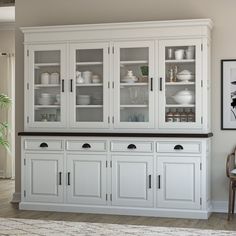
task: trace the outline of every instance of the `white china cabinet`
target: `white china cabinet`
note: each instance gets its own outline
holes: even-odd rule
[[[185,20],[187,21],[149,22],[79,26],[67,26],[23,28],[25,39],[25,131],[82,131],[91,132],[95,130],[99,132],[123,132],[128,130],[132,132],[189,132],[206,133],[210,131],[210,121],[209,112],[210,100],[209,95],[210,85],[209,78],[210,38],[211,20]]]
[[[60,211],[171,217],[198,218],[207,219],[211,211],[210,178],[211,145],[210,106],[210,33],[213,23],[208,19],[171,21],[58,26],[34,27],[21,28],[24,34],[25,56],[25,122],[24,131],[18,134],[22,136],[21,143],[22,179],[20,209],[31,210]]]

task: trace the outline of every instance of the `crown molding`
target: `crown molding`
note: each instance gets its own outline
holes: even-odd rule
[[[68,25],[45,26],[27,27],[20,27],[23,33],[49,32],[59,32],[64,31],[62,32],[68,31],[66,32],[73,31],[78,31],[97,30],[102,29],[106,30],[113,29],[127,29],[156,27],[165,27],[186,26],[206,26],[212,29],[213,25],[213,23],[211,19],[192,19],[190,20],[179,20],[157,21],[153,21],[135,22],[113,23],[90,24]]]

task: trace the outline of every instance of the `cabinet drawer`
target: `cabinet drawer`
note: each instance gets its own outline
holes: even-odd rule
[[[89,141],[91,140],[79,141],[74,140],[70,141],[67,141],[66,144],[66,149],[72,151],[106,151],[106,141]]]
[[[153,143],[151,142],[145,142],[121,141],[112,141],[111,144],[111,151],[118,152],[153,152]]]
[[[167,152],[165,153],[201,153],[201,143],[199,142],[157,142],[157,152],[163,153]]]
[[[62,140],[25,140],[24,143],[24,149],[27,150],[54,150],[63,150]]]

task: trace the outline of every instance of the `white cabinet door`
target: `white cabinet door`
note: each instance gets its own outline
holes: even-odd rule
[[[182,156],[158,156],[157,159],[157,207],[164,208],[170,208],[193,209],[200,209],[200,183],[201,179],[200,168],[200,157]]]
[[[133,41],[131,42],[115,42],[114,45],[114,117],[114,128],[128,128],[132,129],[143,128],[154,128],[154,52],[154,41]]]
[[[48,127],[52,128],[65,127],[67,124],[66,116],[67,112],[66,106],[67,94],[66,67],[66,45],[62,44],[52,44],[50,45],[32,45],[28,46],[28,55],[26,61],[26,67],[25,71],[27,79],[25,94],[26,111],[25,122],[27,127],[38,127],[36,128],[44,127],[44,128]]]
[[[106,205],[106,155],[87,154],[68,154],[67,157],[67,203],[85,204],[89,204]]]
[[[113,155],[112,158],[112,205],[116,206],[145,207],[152,207],[153,205],[153,156],[142,156],[136,155],[132,156],[128,155]]]
[[[109,126],[109,77],[109,43],[106,42],[102,43],[87,43],[71,44],[70,47],[70,92],[70,99],[68,105],[71,111],[70,116],[70,121],[71,127],[86,128],[90,129],[93,128],[108,128]]]
[[[201,39],[184,39],[182,40],[160,40],[159,42],[158,57],[155,59],[159,61],[159,81],[157,91],[158,89],[158,97],[156,97],[156,107],[159,111],[159,115],[156,120],[160,128],[171,129],[198,129],[202,127],[202,91],[201,87],[203,83],[202,78],[202,60]]]
[[[25,177],[24,175],[25,181],[25,195],[26,201],[41,202],[63,202],[63,154],[56,154],[44,152],[30,153],[25,154]]]

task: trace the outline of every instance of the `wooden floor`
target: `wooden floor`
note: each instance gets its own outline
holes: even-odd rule
[[[10,180],[0,180],[0,217],[9,218],[7,217],[16,218],[36,219],[57,220],[84,222],[109,223],[120,224],[128,224],[154,226],[179,227],[184,227],[208,229],[232,230],[236,231],[236,217],[229,222],[226,220],[227,216],[226,214],[218,214],[214,213],[208,220],[201,220],[179,219],[167,218],[145,217],[131,216],[109,215],[90,214],[70,213],[63,213],[31,211],[23,211],[18,210],[18,205],[10,203],[14,189],[14,181]]]

